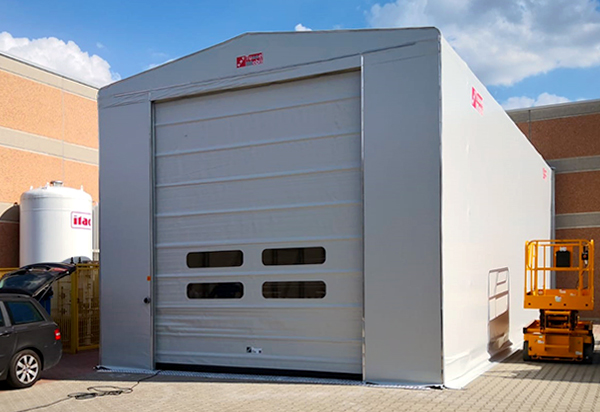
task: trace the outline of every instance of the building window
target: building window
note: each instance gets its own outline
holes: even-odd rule
[[[190,268],[207,268],[230,267],[240,267],[243,263],[243,253],[239,250],[234,250],[230,251],[222,251],[200,252],[194,252],[188,253],[186,260],[187,266]]]
[[[43,321],[44,319],[40,312],[35,308],[33,304],[29,302],[24,302],[10,301],[5,303],[6,307],[9,313],[10,318],[13,325],[25,324]]]
[[[322,281],[273,281],[263,283],[262,290],[263,297],[267,299],[321,299],[325,297],[326,293],[326,284]]]
[[[242,298],[244,289],[243,284],[239,282],[222,282],[218,283],[191,283],[187,285],[187,297],[190,299],[238,299]]]
[[[295,265],[318,264],[323,264],[326,259],[326,253],[324,247],[310,247],[306,248],[293,248],[267,249],[263,250],[262,257],[263,264],[268,266],[273,265]]]

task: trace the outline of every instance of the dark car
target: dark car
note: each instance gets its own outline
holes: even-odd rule
[[[0,380],[6,380],[13,388],[25,388],[31,386],[39,379],[41,371],[52,367],[60,361],[62,354],[61,336],[58,327],[38,302],[29,296],[12,293],[0,293]]]
[[[60,331],[57,324],[53,322],[47,311],[38,302],[47,299],[51,292],[54,281],[71,274],[76,269],[76,265],[56,264],[37,264],[27,266],[5,275],[0,281],[0,380],[6,380],[10,386],[17,388],[24,388],[32,386],[40,377],[41,371],[53,367],[60,361],[62,354],[62,345]]]

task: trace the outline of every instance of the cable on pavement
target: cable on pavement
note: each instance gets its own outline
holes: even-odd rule
[[[78,400],[86,400],[106,396],[117,396],[125,394],[129,394],[133,392],[134,388],[138,386],[142,382],[155,377],[163,371],[157,371],[156,373],[138,380],[132,387],[121,387],[109,385],[104,385],[88,387],[86,392],[76,392],[68,394],[66,397],[47,404],[17,411],[18,412],[27,412],[41,409],[56,405],[56,404],[73,399]]]

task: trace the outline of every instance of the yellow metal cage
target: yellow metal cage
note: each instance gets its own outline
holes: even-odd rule
[[[594,264],[594,240],[534,240],[526,242],[525,283],[525,308],[553,310],[567,309],[572,310],[592,310],[594,305],[594,286],[593,282]],[[576,277],[577,284],[575,288],[557,288],[551,285],[551,277],[558,273]]]
[[[88,349],[95,349],[99,347],[100,324],[99,293],[99,263],[87,263],[85,264],[77,264],[77,270],[70,275],[59,280],[53,284],[53,295],[51,301],[51,316],[60,327],[63,343],[63,351],[70,353],[75,353]],[[19,268],[1,268],[0,273],[0,278],[6,274]]]

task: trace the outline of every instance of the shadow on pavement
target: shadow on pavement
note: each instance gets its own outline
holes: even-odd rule
[[[521,380],[521,379],[563,382],[590,383],[595,383],[600,384],[600,354],[596,345],[596,350],[592,364],[584,364],[577,362],[553,361],[540,361],[524,362],[522,358],[522,351],[518,351],[507,358],[491,370],[483,374],[486,376]]]
[[[183,376],[159,374],[153,377],[147,374],[112,372],[99,372],[94,369],[100,360],[98,350],[78,353],[74,355],[64,354],[60,363],[55,367],[42,373],[42,377],[36,385],[40,385],[54,381],[125,382],[135,383],[141,379],[151,382],[170,382],[193,383],[207,382],[220,383],[284,384],[337,384],[326,380],[320,382],[318,380],[306,382],[273,380],[229,378],[225,374],[222,378],[211,376],[210,378],[183,374]],[[600,354],[597,345],[593,364],[588,365],[572,362],[523,362],[522,357],[522,352],[518,351],[497,364],[494,368],[486,372],[484,376],[508,379],[520,379],[600,384]],[[3,391],[9,388],[4,384],[0,383],[0,390]]]
[[[159,374],[155,376],[139,373],[128,373],[104,371],[98,371],[94,369],[99,364],[99,354],[98,350],[79,352],[78,354],[73,355],[69,354],[64,354],[59,364],[53,368],[42,372],[42,376],[40,380],[36,385],[41,385],[53,381],[125,382],[131,383],[135,383],[140,380],[163,383],[168,382],[195,383],[193,382],[232,383],[273,384],[284,384],[288,385],[292,384],[337,384],[332,382],[328,383],[326,379],[320,383],[317,379],[313,382],[300,382],[276,380],[261,380],[257,375],[257,379],[228,378],[225,374],[223,378],[215,377],[209,377],[193,376],[183,372],[181,376],[171,374],[165,375]],[[8,388],[0,384],[0,390]]]

